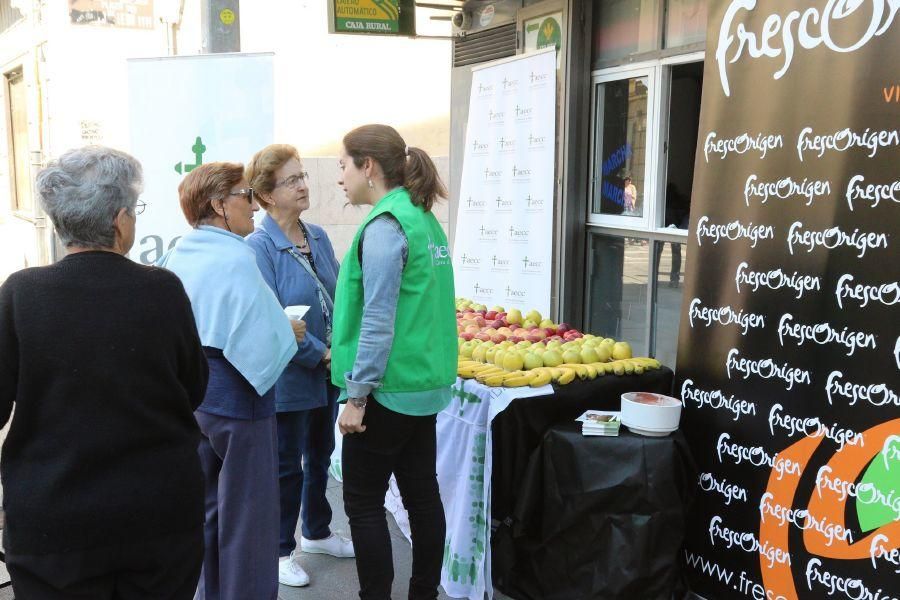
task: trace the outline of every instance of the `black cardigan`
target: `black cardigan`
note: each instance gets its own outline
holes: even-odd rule
[[[187,296],[178,278],[166,270],[141,266],[115,253],[95,251],[71,254],[57,264],[15,272],[0,288],[0,425],[6,423],[15,404],[11,426],[0,457],[6,525],[3,539],[10,554],[46,554],[81,550],[194,529],[203,524],[203,477],[197,452],[200,433],[192,412],[203,399],[207,382],[207,366]]]

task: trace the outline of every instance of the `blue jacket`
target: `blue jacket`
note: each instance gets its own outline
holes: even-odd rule
[[[255,253],[258,266],[263,278],[275,294],[282,306],[306,305],[311,307],[303,319],[307,325],[306,336],[276,384],[276,411],[283,412],[306,410],[323,406],[336,399],[337,391],[329,382],[329,376],[321,361],[327,350],[325,340],[326,332],[324,316],[318,299],[316,282],[288,251],[293,245],[270,215],[265,215],[261,225],[246,240]],[[304,222],[309,234],[309,242],[319,278],[334,299],[339,264],[335,257],[332,245],[325,231],[319,226]]]

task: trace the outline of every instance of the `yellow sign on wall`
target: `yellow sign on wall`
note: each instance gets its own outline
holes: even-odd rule
[[[334,31],[341,33],[361,33],[394,34],[400,33],[399,14],[399,0],[332,0],[333,4],[334,26]]]

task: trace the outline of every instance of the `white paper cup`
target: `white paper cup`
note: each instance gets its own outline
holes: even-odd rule
[[[297,321],[302,320],[305,315],[310,307],[302,305],[296,305],[292,306],[284,307],[284,311],[290,320]]]

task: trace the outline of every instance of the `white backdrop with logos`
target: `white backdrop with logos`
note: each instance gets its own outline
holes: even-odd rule
[[[489,306],[500,305],[506,308],[536,309],[546,316],[550,310],[553,224],[555,148],[556,63],[554,48],[474,69],[473,74],[454,248],[456,294]]]
[[[190,229],[180,208],[177,187],[185,175],[197,165],[217,161],[247,162],[255,152],[272,142],[274,133],[273,74],[273,55],[269,53],[211,55],[129,60],[129,112],[131,144],[130,151],[142,163],[144,171],[144,191],[141,200],[147,204],[145,211],[137,218],[135,244],[129,257],[143,264],[152,264]]]

